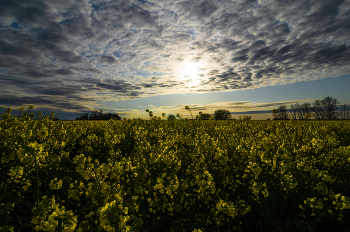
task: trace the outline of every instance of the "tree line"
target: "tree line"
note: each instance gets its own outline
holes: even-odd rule
[[[89,116],[89,113],[84,113],[79,116],[81,117],[78,117],[74,120],[109,120],[113,118],[117,120],[121,120],[121,118],[118,114],[114,113],[111,113],[103,114],[101,109],[100,111],[97,110],[92,110]]]
[[[236,120],[234,117],[233,119],[231,114],[228,110],[224,109],[220,109],[215,111],[213,115],[207,113],[199,112],[199,114],[194,119],[190,108],[189,106],[185,106],[185,109],[189,111],[191,115],[192,119],[192,120]],[[163,119],[172,120],[176,120],[176,118],[183,121],[185,120],[189,120],[186,118],[182,118],[182,115],[178,112],[176,116],[170,113],[167,117],[165,113],[162,113],[162,115]],[[150,119],[161,120],[161,118],[153,115],[153,112],[148,109],[145,111],[149,113],[149,115]],[[244,116],[243,119],[240,115],[239,120],[251,120],[251,116]]]
[[[296,120],[308,120],[312,118],[316,120],[345,120],[350,119],[350,104],[344,104],[340,105],[339,101],[335,98],[329,97],[315,100],[312,104],[305,102],[302,104],[297,103],[291,104],[289,110],[285,104],[280,105],[277,109],[272,109],[273,120],[287,120],[291,119]],[[229,111],[225,109],[216,110],[213,115],[201,112],[193,118],[193,115],[189,106],[185,106],[185,109],[189,111],[192,117],[192,120],[235,120]],[[113,118],[117,120],[121,120],[121,117],[115,113],[102,114],[102,110],[92,110],[91,113],[84,113],[74,120],[109,120]],[[36,118],[33,113],[29,112],[34,108],[32,105],[28,107],[28,111],[24,112],[25,108],[21,107],[18,109],[19,113],[18,117],[13,115],[12,117],[35,120],[42,120],[46,118],[52,120],[59,120],[52,111],[49,116],[43,116],[41,112],[39,112]],[[183,121],[188,119],[182,118],[181,114],[177,113],[177,115],[169,114],[167,117],[165,113],[162,113],[163,119],[172,120],[178,119]],[[8,108],[1,118],[6,119],[11,117],[12,108]],[[145,109],[149,114],[151,120],[162,120],[160,117],[154,116],[152,111]],[[243,119],[240,115],[239,120],[251,120],[251,116],[244,116]]]
[[[345,120],[350,119],[350,105],[346,104],[340,105],[339,101],[335,98],[329,96],[322,99],[315,100],[312,104],[306,102],[302,104],[294,103],[296,104],[291,104],[289,110],[286,105],[281,105],[276,109],[272,109],[273,119],[276,120],[287,120],[291,119],[296,120],[308,120],[312,118],[316,120]]]

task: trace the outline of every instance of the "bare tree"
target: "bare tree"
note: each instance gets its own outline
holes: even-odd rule
[[[337,118],[337,113],[339,101],[335,98],[333,98],[329,96],[330,97],[326,97],[321,100],[321,103],[324,109],[326,118],[328,120],[332,120]]]
[[[350,119],[350,105],[348,104],[342,104],[344,105],[340,105],[338,114],[338,118],[340,119],[347,120],[345,119]]]
[[[252,116],[243,116],[243,120],[247,121],[251,120]]]
[[[311,108],[311,104],[306,102],[300,105],[299,106],[297,110],[298,116],[299,119],[303,120],[307,119],[307,115],[310,114],[311,114],[312,110]]]
[[[282,120],[286,120],[290,117],[288,117],[287,109],[286,105],[282,105],[278,107],[279,115],[280,113],[280,117]]]
[[[279,119],[280,114],[279,116],[279,110],[278,109],[274,109],[272,110],[273,116],[273,120],[279,120],[280,118]]]
[[[312,111],[313,111],[313,115],[316,120],[320,120],[325,118],[324,117],[325,113],[320,100],[318,99],[317,98],[313,104]]]
[[[91,120],[99,120],[100,118],[100,112],[97,110],[92,110],[89,118]]]
[[[300,107],[298,103],[294,103],[296,104],[291,104],[291,107],[289,111],[292,118],[292,119],[296,120],[294,119],[297,119],[297,113],[298,113],[297,109]]]
[[[76,118],[75,120],[109,120],[113,118],[117,120],[121,120],[121,117],[116,113],[111,113],[103,114],[101,109],[100,111],[97,110],[92,110],[90,115],[90,117],[88,113],[84,113],[80,115],[82,116]]]
[[[273,116],[274,117],[273,120],[288,120],[289,118],[287,111],[287,109],[286,105],[281,105],[276,109],[274,109],[272,110]]]

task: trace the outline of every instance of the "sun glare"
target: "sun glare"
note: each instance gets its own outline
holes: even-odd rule
[[[199,62],[183,62],[181,66],[179,72],[180,76],[184,79],[188,86],[197,86],[199,85],[200,77],[204,69],[203,65]]]

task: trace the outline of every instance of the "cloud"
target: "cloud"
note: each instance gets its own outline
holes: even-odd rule
[[[84,108],[94,101],[106,99],[121,100],[127,98],[132,99],[163,94],[222,91],[260,87],[341,76],[349,74],[350,2],[341,0],[306,1],[254,0],[224,1],[146,1],[128,0],[107,1],[99,0],[78,2],[71,0],[52,2],[37,0],[30,1],[20,0],[16,1],[4,0],[0,2],[0,84],[4,90],[11,89],[41,98],[45,96],[60,96],[63,101],[71,102]],[[197,76],[197,85],[189,86],[189,82],[180,71],[181,66],[191,61],[203,66]],[[89,101],[78,101],[79,97],[85,99],[88,92],[90,94]]]
[[[11,44],[4,41],[0,41],[0,53],[3,55],[7,56],[26,57],[36,57],[38,56],[36,52],[30,50],[24,47],[19,46],[15,46]]]
[[[66,101],[58,97],[56,98],[46,98],[45,96],[39,97],[33,97],[27,96],[19,97],[15,97],[11,95],[1,95],[0,98],[0,102],[6,102],[8,107],[9,106],[14,106],[14,107],[18,106],[18,102],[21,102],[20,106],[24,105],[25,106],[32,105],[36,106],[37,109],[40,110],[44,108],[54,110],[74,110],[75,112],[79,112],[88,110],[89,108],[85,107],[80,104],[74,103],[75,102]],[[78,100],[83,101],[81,100],[87,101],[87,99],[83,99],[81,98]],[[6,106],[1,106],[4,107]]]
[[[67,63],[82,63],[84,60],[84,58],[73,52],[67,51],[57,51],[53,53],[54,57],[59,59],[59,60],[63,61]]]
[[[101,62],[111,64],[117,63],[117,59],[116,61],[115,57],[111,56],[102,56],[100,57],[101,61]]]

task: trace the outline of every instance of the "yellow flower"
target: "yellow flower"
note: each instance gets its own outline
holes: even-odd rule
[[[39,222],[39,218],[37,217],[35,218],[33,218],[31,222],[32,224],[37,225]]]

